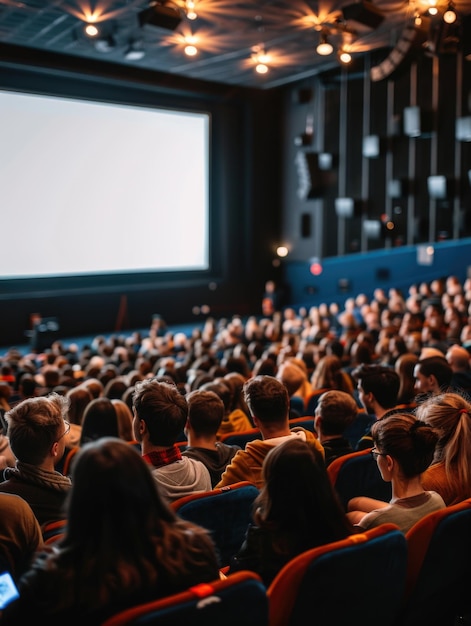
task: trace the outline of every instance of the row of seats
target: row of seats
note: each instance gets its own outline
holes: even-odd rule
[[[257,575],[251,572],[239,572],[210,584],[198,585],[184,592],[120,612],[105,622],[102,626],[143,625],[175,626],[190,622],[194,626],[241,626],[305,626],[307,622],[319,626],[351,624],[394,626],[455,626],[459,617],[469,614],[471,606],[468,590],[471,577],[471,498],[463,502],[432,513],[419,522],[405,535],[392,524],[385,524],[346,539],[310,550],[296,557],[285,566],[267,589]]]

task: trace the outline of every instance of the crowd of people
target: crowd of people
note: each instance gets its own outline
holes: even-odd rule
[[[248,568],[258,573],[267,587],[285,563],[301,552],[390,521],[405,532],[426,514],[471,497],[471,280],[462,284],[454,276],[412,286],[406,296],[396,289],[346,299],[344,305],[324,304],[305,310],[271,308],[260,316],[219,320],[211,318],[189,335],[169,331],[161,320],[145,334],[98,336],[82,347],[57,341],[45,352],[24,354],[12,348],[0,358],[0,471],[0,561],[17,582],[21,594],[1,614],[2,625],[43,616],[51,623],[98,623],[123,608]],[[240,481],[251,481],[259,490],[244,541],[225,572],[221,571],[217,549],[207,530],[183,521],[172,510],[172,502],[191,494],[229,486]],[[391,501],[377,501],[359,492],[344,509],[329,478],[328,466],[342,455],[369,448],[383,480],[392,484]],[[53,546],[42,543],[43,526],[55,520],[65,520],[64,537]],[[251,434],[245,445],[225,444],[225,436],[236,433]],[[368,420],[353,441],[351,429],[361,415]],[[300,418],[312,417],[312,427]]]

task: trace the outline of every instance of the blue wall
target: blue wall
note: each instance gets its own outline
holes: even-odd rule
[[[337,302],[341,304],[349,297],[362,293],[371,297],[375,288],[380,287],[387,290],[392,287],[400,289],[407,298],[408,288],[411,284],[425,281],[429,282],[436,278],[455,275],[463,282],[471,271],[471,238],[454,241],[449,241],[432,244],[433,254],[425,257],[429,264],[422,264],[423,259],[418,260],[420,253],[425,251],[426,246],[408,246],[386,250],[328,258],[321,261],[322,273],[316,276],[310,272],[310,262],[290,261],[286,259],[283,263],[283,280],[289,294],[289,302],[293,307],[318,305],[323,302]]]

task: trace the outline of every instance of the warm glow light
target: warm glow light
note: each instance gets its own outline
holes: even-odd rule
[[[416,15],[414,21],[414,22],[416,26],[420,26],[422,23],[422,17],[421,19],[420,15]]]
[[[333,46],[327,41],[327,37],[326,35],[322,35],[319,43],[317,46],[316,51],[319,55],[324,56],[326,56],[332,54],[333,50]]]
[[[455,12],[450,6],[445,13],[443,15],[443,19],[446,23],[451,24],[452,24],[456,21],[457,17]]]
[[[255,68],[256,72],[260,74],[266,74],[268,71],[268,66],[262,63],[258,63]]]
[[[196,55],[198,51],[196,47],[193,45],[187,45],[184,50],[186,55],[189,56],[194,56]]]
[[[342,50],[339,55],[339,59],[342,63],[347,64],[349,64],[352,60],[350,53],[344,50]]]
[[[95,25],[91,24],[87,24],[84,29],[85,33],[90,37],[94,37],[98,35],[99,31],[97,27]]]
[[[438,9],[435,7],[430,7],[428,11],[429,14],[433,16],[438,14]]]
[[[279,246],[276,251],[277,255],[280,257],[286,257],[288,254],[288,248],[285,246]]]

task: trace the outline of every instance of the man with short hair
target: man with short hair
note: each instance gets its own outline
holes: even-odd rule
[[[414,367],[415,387],[417,393],[424,397],[429,395],[442,393],[450,390],[453,372],[451,367],[444,355],[442,356],[433,356],[426,358],[420,359]]]
[[[153,476],[158,484],[160,493],[169,503],[181,497],[197,492],[209,491],[212,487],[209,471],[203,463],[188,456],[183,456],[176,443],[187,422],[188,410],[187,400],[179,391],[175,385],[153,379],[146,379],[136,383],[133,395],[133,430],[135,439],[140,442],[142,456],[152,467]]]
[[[248,380],[244,385],[244,396],[255,426],[259,429],[262,436],[261,440],[257,439],[247,443],[244,449],[237,452],[223,474],[220,481],[216,486],[222,487],[242,481],[250,481],[260,489],[263,485],[262,470],[263,461],[270,450],[291,437],[299,437],[303,440],[313,441],[324,458],[324,451],[315,434],[301,427],[290,428],[289,421],[289,398],[286,386],[273,376],[259,375]]]
[[[0,492],[16,494],[28,502],[40,524],[51,521],[65,518],[64,503],[72,482],[69,478],[56,471],[55,466],[61,459],[65,450],[65,437],[71,428],[66,420],[69,402],[66,397],[53,392],[47,396],[24,399],[4,415],[9,428],[7,432],[11,449],[17,460],[15,467],[9,467],[4,470],[4,482],[0,482]]]
[[[390,414],[394,413],[397,402],[400,384],[400,379],[398,374],[393,368],[377,364],[361,364],[352,371],[352,376],[357,385],[358,397],[361,404],[369,415],[373,415],[377,421]],[[373,440],[371,434],[371,426],[367,430],[359,440],[355,449],[360,450],[373,447]]]
[[[463,391],[469,395],[471,395],[471,378],[470,355],[466,348],[458,344],[451,345],[446,354],[446,358],[452,370],[451,386],[459,391]]]
[[[341,456],[354,452],[349,440],[344,435],[345,431],[349,425],[353,423],[358,413],[358,407],[353,397],[348,393],[338,390],[329,390],[321,395],[316,406],[314,420],[314,426],[325,452],[325,463],[327,467],[332,461]]]
[[[215,392],[198,389],[189,393],[186,397],[188,405],[188,416],[184,430],[188,440],[188,444],[182,455],[201,461],[208,468],[211,478],[211,483],[213,487],[218,483],[225,468],[240,448],[240,446],[226,444],[217,440],[217,433],[224,416],[225,408],[222,400]]]

